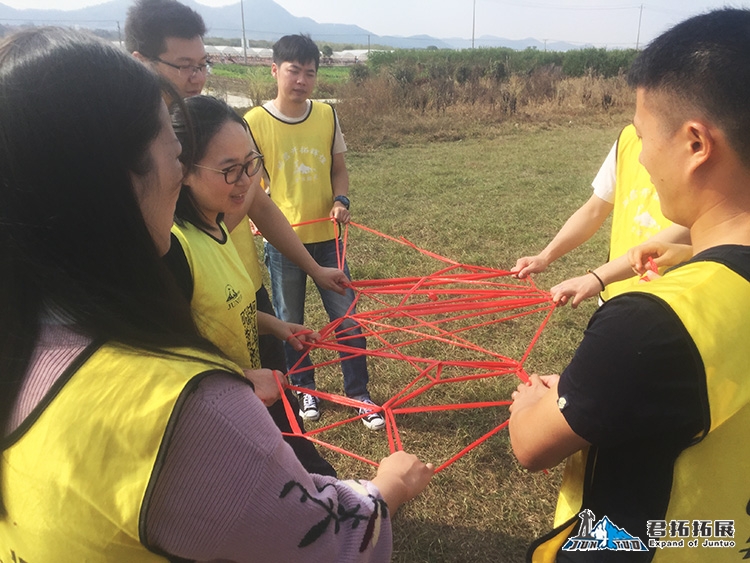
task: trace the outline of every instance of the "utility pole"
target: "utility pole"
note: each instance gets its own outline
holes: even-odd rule
[[[242,42],[243,44],[244,62],[246,66],[248,64],[247,55],[247,44],[245,32],[244,8],[243,0],[240,0],[241,11],[242,29]]]
[[[637,51],[639,47],[639,43],[640,35],[642,18],[643,8],[643,4],[640,5],[639,19],[637,35],[636,45],[636,49]]]
[[[474,49],[475,43],[475,33],[476,11],[476,0],[473,0],[473,8],[472,29],[472,37],[471,48]]]

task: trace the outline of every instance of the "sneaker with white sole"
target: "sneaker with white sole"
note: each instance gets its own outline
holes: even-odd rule
[[[318,399],[312,395],[305,393],[301,393],[299,398],[300,402],[300,407],[299,414],[305,421],[317,421],[320,417],[320,413],[318,405]]]
[[[382,415],[379,411],[363,407],[358,408],[358,415],[364,415],[361,420],[366,427],[371,430],[377,430],[382,429],[385,425],[385,421]],[[370,398],[361,400],[362,403],[368,404],[377,407],[377,406]]]

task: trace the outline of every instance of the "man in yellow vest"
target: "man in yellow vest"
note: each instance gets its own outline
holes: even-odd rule
[[[276,98],[260,107],[252,108],[245,116],[257,147],[264,156],[264,163],[270,183],[268,191],[272,199],[290,222],[312,257],[322,266],[337,267],[342,245],[336,237],[332,221],[344,224],[350,222],[349,180],[344,158],[346,148],[335,111],[330,105],[310,100],[316,82],[320,56],[320,50],[308,35],[287,35],[274,44],[272,72],[278,86]],[[360,401],[358,409],[366,428],[381,429],[386,425],[379,408],[374,405],[369,394],[366,358],[358,349],[363,349],[366,344],[358,324],[346,317],[353,312],[354,293],[350,288],[343,296],[317,285],[331,322],[343,319],[336,332],[340,343],[349,347],[353,351],[341,354],[345,393],[350,398]],[[278,316],[288,322],[304,318],[306,273],[290,261],[271,242],[265,244],[265,260],[271,276],[273,304]],[[285,346],[288,369],[297,368],[291,375],[292,383],[311,391],[315,390],[314,370],[308,356],[303,357],[290,346]],[[300,415],[309,420],[318,420],[320,414],[317,396],[312,393],[302,393]],[[342,269],[349,275],[348,268],[345,262]],[[330,221],[314,222],[327,217]]]
[[[638,92],[634,124],[643,146],[640,159],[653,180],[665,218],[689,228],[694,257],[657,279],[638,285],[606,302],[593,316],[575,356],[560,376],[533,376],[513,393],[509,431],[513,450],[522,465],[534,471],[553,466],[567,458],[553,531],[530,546],[529,562],[570,561],[738,561],[750,555],[750,483],[746,475],[750,460],[750,383],[748,379],[750,322],[750,131],[750,10],[724,9],[687,19],[655,40],[640,54],[628,76]]]

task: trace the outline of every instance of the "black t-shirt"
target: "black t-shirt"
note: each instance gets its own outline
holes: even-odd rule
[[[647,294],[627,293],[609,300],[595,313],[571,362],[561,375],[558,392],[565,405],[561,411],[572,430],[592,444],[589,460],[593,473],[583,505],[593,511],[597,521],[606,515],[616,525],[647,542],[646,521],[664,519],[669,498],[674,461],[681,451],[708,430],[709,418],[704,366],[695,344],[677,315],[660,299]],[[722,246],[703,252],[690,262],[710,260],[723,263],[750,281],[750,247]],[[604,553],[607,561],[648,561],[654,553],[639,557],[633,552],[559,552],[558,561],[601,561]]]

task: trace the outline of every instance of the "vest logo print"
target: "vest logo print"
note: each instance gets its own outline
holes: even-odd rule
[[[233,288],[231,285],[227,284],[225,288],[226,300],[227,305],[229,310],[233,309],[242,302],[242,294]]]
[[[578,514],[581,522],[577,535],[569,538],[562,547],[562,551],[597,551],[601,550],[622,551],[647,551],[646,546],[640,538],[633,536],[623,529],[611,522],[607,516],[593,524],[596,519],[594,514],[591,510],[587,509]]]

